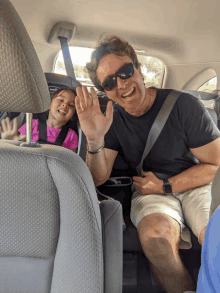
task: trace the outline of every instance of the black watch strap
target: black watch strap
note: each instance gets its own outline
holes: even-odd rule
[[[164,183],[163,186],[164,194],[172,194],[172,187],[170,183],[167,179],[164,179],[163,182]]]

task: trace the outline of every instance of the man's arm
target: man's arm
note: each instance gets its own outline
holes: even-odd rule
[[[172,192],[182,192],[194,189],[201,186],[205,185],[213,181],[215,175],[220,165],[220,138],[219,138],[201,147],[190,149],[193,154],[201,163],[188,169],[173,177],[169,178],[169,181],[172,187]],[[151,172],[143,172],[144,178],[138,177],[133,177],[135,186],[138,192],[142,194],[150,194],[155,193],[160,194],[164,194],[163,187],[163,181],[159,179]]]
[[[190,190],[204,185],[209,183],[213,181],[215,175],[220,165],[220,137],[210,143],[198,148],[190,149],[194,156],[200,161],[200,165],[196,165],[173,177],[169,179],[170,183],[171,183],[173,192],[181,192]]]
[[[104,144],[104,139],[105,135],[108,131],[112,123],[113,119],[113,113],[112,102],[108,102],[105,115],[101,112],[98,98],[96,92],[92,87],[91,92],[91,96],[90,96],[86,87],[82,85],[82,88],[76,88],[77,96],[75,100],[76,109],[78,116],[81,128],[85,135],[87,140],[87,146],[89,151],[94,152],[91,155],[87,150],[86,162],[92,174],[95,184],[99,185],[105,182],[109,177],[111,173],[112,167],[115,159],[117,155],[117,151],[101,148]]]
[[[89,154],[91,153],[87,152],[86,160],[86,163],[90,170],[92,174],[94,182],[96,186],[100,185],[107,181],[111,173],[114,162],[118,152],[113,150],[104,148],[104,149],[96,154]],[[102,144],[103,146],[104,139],[101,139],[98,143],[90,142],[88,142],[88,149],[92,151],[93,150],[97,150]]]

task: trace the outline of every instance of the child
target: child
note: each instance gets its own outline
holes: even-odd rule
[[[50,106],[48,118],[46,122],[47,128],[47,141],[54,144],[63,126],[68,123],[68,121],[72,119],[75,112],[75,99],[76,95],[71,88],[64,87],[66,88],[61,88],[54,92],[51,97],[52,101]],[[20,128],[18,129],[16,117],[14,123],[13,127],[9,118],[7,118],[2,121],[2,127],[0,127],[1,137],[3,139],[10,139],[15,140],[24,141],[26,133],[26,123]],[[75,130],[69,129],[67,134],[63,143],[63,147],[67,148],[76,152],[78,145],[78,138]],[[38,119],[33,119],[32,136],[32,142],[39,140],[39,134]],[[19,135],[18,130],[20,133]]]

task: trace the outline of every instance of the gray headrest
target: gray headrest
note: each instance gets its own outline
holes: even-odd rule
[[[180,90],[183,92],[188,93],[202,100],[212,100],[212,99],[214,100],[219,98],[219,96],[215,94],[211,93],[197,91],[189,90]]]
[[[46,80],[44,74],[37,56],[31,41],[25,28],[20,18],[11,3],[7,0],[0,0],[0,29],[1,35],[0,58],[1,71],[0,76],[0,110],[11,112],[23,112],[36,113],[43,112],[49,109],[50,103],[50,96]]]
[[[82,87],[81,83],[75,79],[69,76],[62,75],[54,73],[45,73],[45,76],[48,84],[49,90],[51,94],[55,91],[60,88],[67,87],[71,88],[74,92],[76,95],[76,88],[78,87]]]

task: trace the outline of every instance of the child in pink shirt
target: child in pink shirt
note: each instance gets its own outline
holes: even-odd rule
[[[46,122],[47,126],[47,141],[53,143],[54,143],[62,128],[69,120],[71,120],[75,112],[75,98],[76,96],[73,91],[69,88],[61,88],[52,94],[52,99],[49,111],[49,115]],[[26,133],[26,123],[18,130],[17,121],[16,117],[13,127],[9,118],[7,118],[2,121],[2,126],[0,129],[2,139],[11,139],[15,140],[24,141]],[[77,135],[75,131],[70,128],[63,143],[63,147],[67,148],[76,152],[78,145],[78,139]],[[33,119],[32,136],[32,141],[34,142],[38,140],[39,138],[38,119]]]

